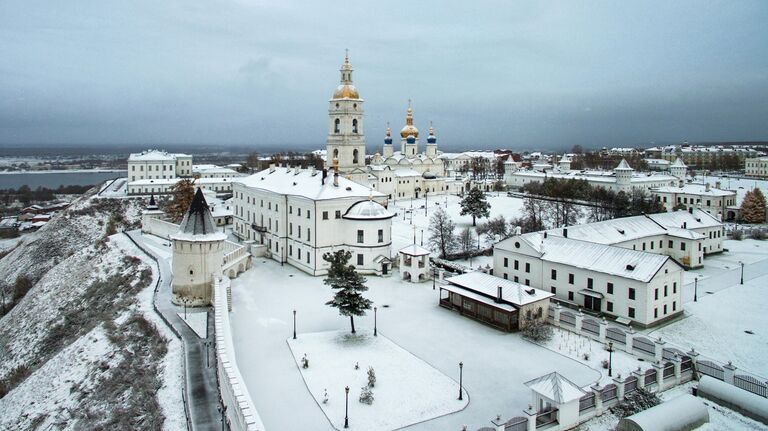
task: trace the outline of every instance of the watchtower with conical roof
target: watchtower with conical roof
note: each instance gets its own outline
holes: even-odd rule
[[[142,224],[142,232],[151,232],[151,228],[150,225],[154,219],[161,219],[164,215],[163,211],[159,209],[158,204],[157,206],[153,193],[150,197],[150,200],[148,204],[142,212],[141,218]]]
[[[217,231],[216,226],[202,191],[199,187],[180,225],[178,232],[172,235],[173,249],[172,269],[173,273],[172,292],[172,299],[175,304],[185,303],[192,306],[203,306],[211,304],[213,278],[221,275],[223,262],[224,244],[226,237],[224,233]]]
[[[623,158],[616,168],[614,168],[614,172],[616,180],[616,184],[618,188],[618,191],[623,191],[628,192],[631,188],[631,181],[634,170],[630,166],[625,159]]]
[[[687,172],[687,167],[685,163],[678,156],[675,161],[671,164],[669,169],[671,174],[675,177],[680,180],[685,180]]]

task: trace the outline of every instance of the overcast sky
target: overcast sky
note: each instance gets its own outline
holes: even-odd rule
[[[239,144],[323,147],[327,130],[327,102],[338,83],[345,48],[349,48],[355,83],[365,101],[368,147],[380,146],[387,120],[396,131],[402,126],[408,98],[413,99],[416,126],[425,131],[433,120],[440,144],[470,148],[569,148],[576,143],[585,146],[624,146],[663,142],[768,139],[768,1],[607,1],[603,2],[481,1],[351,1],[339,2],[272,0],[130,0],[55,1],[7,0],[0,3],[0,145],[39,144]]]

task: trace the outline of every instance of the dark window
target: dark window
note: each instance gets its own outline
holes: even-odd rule
[[[506,256],[503,260],[503,265],[505,268],[508,267],[508,259]]]
[[[569,284],[574,284],[574,274],[570,273],[572,274],[569,274],[568,281]]]
[[[613,294],[613,283],[609,282],[607,284],[607,293],[609,294]]]
[[[630,318],[634,318],[635,316],[635,309],[631,307],[629,307],[628,310],[628,315]]]
[[[339,133],[339,129],[340,121],[337,117],[334,122],[334,133]]]
[[[664,315],[667,315],[667,304],[664,304],[663,307],[663,311]]]
[[[609,312],[613,312],[613,303],[609,301],[609,302],[606,303],[607,311]]]
[[[654,299],[657,300],[659,299],[659,290],[657,287],[654,291]]]
[[[328,220],[328,211],[323,211],[322,215],[322,219],[324,220]]]
[[[674,246],[674,244],[672,240],[669,240],[668,243],[668,248],[673,248]]]
[[[573,301],[574,297],[574,295],[572,291],[569,291],[568,294],[568,300],[569,300]]]
[[[357,243],[363,243],[364,241],[364,231],[362,230],[357,230]]]
[[[676,301],[673,301],[672,306],[672,310],[675,311],[676,311]]]
[[[358,254],[357,257],[357,265],[363,265],[364,263],[364,258],[363,254]]]
[[[557,271],[554,269],[552,269],[551,272],[551,278],[552,280],[556,280],[557,278]]]
[[[629,299],[634,300],[635,298],[635,289],[633,288],[629,288],[628,291],[628,295]]]
[[[519,269],[519,262],[520,261],[516,260],[514,262],[514,269],[517,270]]]
[[[593,280],[592,278],[588,278],[587,281],[587,288],[589,289],[593,289]]]
[[[508,274],[506,273],[504,273],[503,276],[504,279],[508,279]]]
[[[514,282],[517,282],[515,283],[519,282],[519,278],[518,276],[514,276]]]
[[[664,296],[667,297],[668,295],[668,287],[666,284],[664,287]]]
[[[340,210],[336,210],[335,213],[335,219],[340,219],[341,217],[341,212]]]
[[[378,232],[378,241],[379,243],[383,243],[384,241],[384,233],[383,229],[379,229]]]
[[[686,246],[685,242],[681,242],[681,251],[685,251],[686,250]]]
[[[658,308],[654,308],[654,318],[657,318],[658,316]]]
[[[525,271],[526,273],[530,273],[530,263],[527,263],[526,261],[525,266]]]
[[[676,282],[673,282],[673,294],[676,294],[677,290],[677,286]]]
[[[551,289],[551,293],[555,294],[557,293],[556,291],[556,287],[554,286],[552,286]]]
[[[530,283],[529,279],[525,279],[525,285],[528,286],[530,285]]]

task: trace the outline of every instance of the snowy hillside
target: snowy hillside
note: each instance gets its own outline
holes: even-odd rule
[[[177,429],[185,427],[180,385],[180,344],[160,322],[152,310],[151,297],[158,273],[152,261],[142,260],[138,251],[122,234],[104,235],[109,232],[136,226],[141,202],[95,198],[91,193],[82,198],[36,233],[29,235],[9,254],[0,260],[0,274],[7,312],[0,320],[0,409],[0,429]]]

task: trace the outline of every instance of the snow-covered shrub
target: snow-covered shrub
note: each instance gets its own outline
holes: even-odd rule
[[[585,361],[589,361],[590,357],[590,354],[588,353],[584,353],[582,356]]]
[[[751,239],[762,240],[768,239],[768,231],[767,231],[763,229],[752,229],[750,233],[750,237]]]
[[[536,342],[545,342],[550,340],[553,336],[553,330],[551,326],[542,321],[538,320],[528,320],[526,326],[522,329],[522,334],[524,337]]]
[[[376,375],[374,369],[371,367],[369,367],[367,372],[368,376],[368,386],[372,389],[375,385],[376,379]]]
[[[610,409],[613,413],[622,418],[629,416],[660,404],[661,401],[657,395],[640,388],[638,387],[636,391],[626,396],[624,400]]]
[[[361,393],[359,398],[359,402],[369,405],[373,404],[374,398],[373,393],[371,389],[367,386],[363,386],[361,389]]]
[[[609,365],[609,361],[605,359],[604,358],[601,362],[601,365],[603,369],[608,369]]]
[[[732,239],[740,241],[743,240],[744,236],[744,232],[741,230],[740,230],[737,229],[732,232]]]

